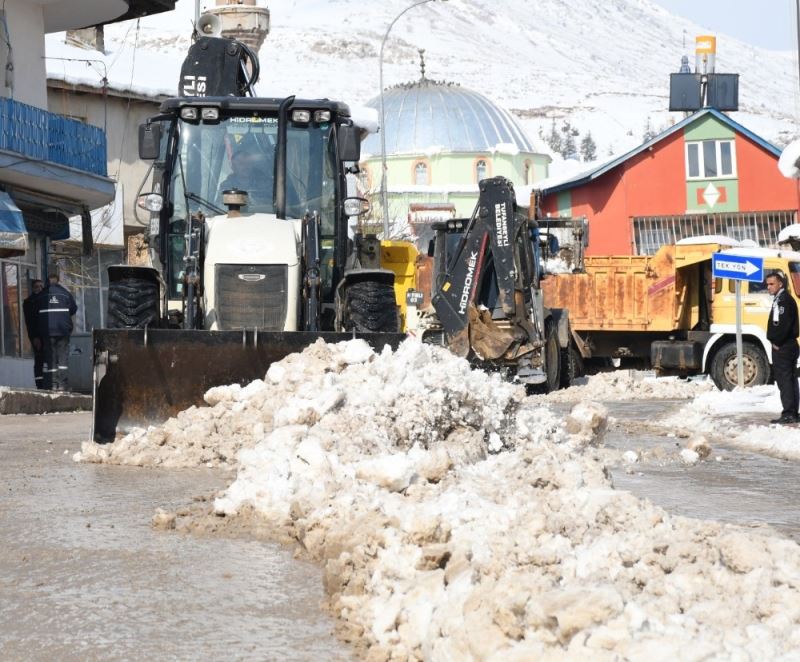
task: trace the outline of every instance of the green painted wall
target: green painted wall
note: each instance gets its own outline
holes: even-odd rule
[[[690,212],[704,212],[709,213],[714,212],[739,211],[739,184],[737,179],[719,179],[715,180],[693,180],[687,183],[687,205],[686,209]],[[698,191],[706,191],[710,184],[717,190],[719,196],[713,204],[709,204],[714,198],[709,196],[708,202]],[[713,196],[713,190],[708,192]],[[721,201],[724,196],[725,202]]]
[[[713,116],[707,115],[690,125],[684,129],[684,137],[685,141],[694,141],[716,139],[735,139],[735,133],[730,127],[723,124]]]
[[[708,213],[717,212],[734,212],[739,211],[739,186],[738,177],[722,177],[718,178],[701,180],[695,179],[686,181],[687,211]],[[734,149],[736,148],[736,133],[732,128],[722,123],[713,116],[705,116],[684,129],[684,142],[691,142],[709,140],[732,140]],[[710,185],[717,190],[716,200],[712,189],[707,192],[711,195],[703,195]]]
[[[509,179],[517,186],[524,186],[526,161],[530,167],[530,184],[548,177],[550,158],[544,154],[526,153],[513,154],[489,153],[440,153],[428,155],[387,155],[387,180],[389,211],[391,217],[404,218],[408,215],[410,203],[451,203],[456,207],[456,216],[465,217],[471,215],[477,200],[476,162],[484,159],[488,167],[487,177],[503,176]],[[379,195],[381,166],[380,157],[371,157],[360,166],[367,174],[372,210],[367,220],[378,220],[381,216]],[[428,185],[432,187],[471,189],[455,191],[418,191],[410,190],[392,193],[392,189],[403,189],[415,186],[414,167],[418,161],[425,161],[429,168]]]

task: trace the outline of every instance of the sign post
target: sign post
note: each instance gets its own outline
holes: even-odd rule
[[[712,253],[712,278],[727,278],[735,282],[737,370],[737,380],[739,388],[744,386],[742,327],[741,281],[758,282],[764,281],[763,257],[758,257],[721,253]]]

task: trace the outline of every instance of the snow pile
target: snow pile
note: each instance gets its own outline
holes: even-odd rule
[[[701,655],[769,657],[800,648],[800,564],[795,543],[721,525],[672,517],[647,502],[614,490],[594,448],[605,426],[604,408],[587,402],[573,409],[564,426],[550,410],[523,396],[520,389],[476,370],[443,350],[407,341],[397,352],[372,355],[356,342],[341,346],[317,346],[269,370],[274,398],[285,389],[293,393],[275,413],[273,430],[252,448],[241,451],[238,478],[214,505],[219,515],[260,513],[280,535],[296,539],[311,556],[323,563],[331,610],[342,620],[342,636],[367,648],[369,659],[534,659],[549,655],[580,657],[678,655],[690,646]],[[342,360],[345,354],[365,359],[359,363]]]
[[[329,605],[340,620],[342,637],[359,645],[367,659],[463,659],[520,660],[560,657],[587,659],[683,657],[688,649],[697,657],[773,658],[800,649],[800,556],[795,543],[719,524],[672,517],[650,503],[613,489],[597,447],[607,422],[604,408],[591,402],[574,407],[564,423],[521,388],[476,370],[446,351],[412,341],[376,355],[360,340],[331,346],[320,343],[271,367],[264,382],[243,389],[216,389],[208,396],[213,406],[184,413],[183,434],[194,424],[212,430],[206,411],[216,411],[243,438],[238,477],[215,503],[216,514],[256,527],[268,521],[276,537],[293,539],[324,566]],[[169,513],[156,513],[154,525],[172,529],[175,521]],[[145,434],[157,442],[157,429]],[[262,409],[270,412],[254,425]]]
[[[675,377],[656,377],[644,371],[626,370],[618,370],[598,374],[575,380],[575,385],[565,389],[552,392],[543,397],[548,402],[569,402],[593,400],[610,401],[640,399],[690,399],[701,393],[715,390],[713,383],[706,379],[699,379],[686,380]]]
[[[659,422],[658,425],[675,430],[683,430],[703,434],[740,449],[757,452],[784,459],[800,459],[800,428],[769,425],[768,421],[781,413],[781,406],[777,387],[772,384],[729,392],[711,392],[701,394],[674,414]]]

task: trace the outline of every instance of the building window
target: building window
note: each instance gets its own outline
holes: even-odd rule
[[[487,163],[484,159],[480,159],[476,161],[475,168],[476,178],[477,182],[487,178],[488,174],[488,170]]]
[[[424,161],[417,161],[414,165],[413,169],[414,175],[414,181],[415,185],[429,185],[429,169],[428,164]]]
[[[524,164],[523,171],[523,181],[525,185],[531,185],[531,162],[527,159]]]
[[[703,179],[728,178],[736,176],[736,166],[734,140],[705,140],[707,141],[686,142],[686,170],[688,179]]]
[[[755,241],[761,248],[773,248],[778,235],[781,229],[797,222],[797,213],[794,209],[784,211],[752,212],[730,212],[710,214],[691,214],[683,216],[643,217],[632,218],[634,239],[634,254],[643,255],[654,255],[661,246],[674,243],[684,238],[708,235],[720,235],[739,240],[748,239]]]
[[[42,273],[41,258],[43,254],[44,239],[29,233],[28,238],[28,250],[24,256],[0,260],[0,356],[19,357],[31,357],[32,353],[22,310],[22,303],[31,293],[30,287],[32,280],[41,278]]]

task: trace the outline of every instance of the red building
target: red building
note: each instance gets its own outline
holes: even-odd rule
[[[707,108],[692,115],[628,153],[589,171],[541,191],[541,208],[544,215],[586,217],[589,221],[588,255],[617,254],[652,254],[662,245],[689,236],[714,234],[755,241],[762,246],[773,245],[781,228],[798,221],[798,180],[785,179],[777,167],[780,150],[715,109]]]

